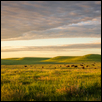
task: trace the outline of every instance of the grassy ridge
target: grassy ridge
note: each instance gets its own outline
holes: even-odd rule
[[[101,60],[101,55],[95,54],[87,54],[89,55],[81,56],[60,56],[49,59],[48,59],[43,62],[64,62],[62,63],[66,62],[70,62],[68,63],[73,62],[75,62],[73,63],[78,62],[84,62],[82,61],[87,62],[91,61],[100,62]]]
[[[81,56],[59,56],[52,58],[47,58],[33,57],[29,57],[19,58],[15,58],[1,59],[1,65],[17,65],[32,64],[53,64],[57,63],[55,64],[62,63],[79,63],[83,62],[83,61],[87,63],[88,62],[100,62],[101,60],[101,55],[95,54],[87,54],[89,55]]]
[[[42,62],[42,60],[46,60],[50,58],[46,58],[34,57],[25,57],[23,58],[11,58],[5,59],[1,59],[1,65],[18,65],[31,64],[40,64],[38,63],[42,64],[41,60]]]
[[[49,58],[36,57],[25,57],[21,58],[7,58],[2,60],[18,60],[23,61],[27,60],[30,61],[28,60],[33,61],[31,60],[35,61],[39,61],[49,59]]]
[[[77,58],[78,56],[77,57],[73,56],[59,56],[52,58],[42,61],[45,62],[62,62],[60,61],[67,62],[65,61],[70,60],[74,58]]]

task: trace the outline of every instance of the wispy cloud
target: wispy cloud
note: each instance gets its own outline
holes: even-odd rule
[[[1,40],[9,40],[36,39],[52,38],[71,37],[101,37],[101,2],[99,1],[2,1],[1,4]],[[63,28],[65,29],[60,29]]]
[[[101,47],[101,43],[86,43],[84,44],[68,44],[70,45],[66,44],[68,45],[53,46],[32,46],[20,47],[22,46],[18,47],[9,47],[7,48],[8,47],[3,47],[1,48],[1,52],[6,52],[19,51],[72,51],[80,49],[87,49],[96,48],[100,49]]]

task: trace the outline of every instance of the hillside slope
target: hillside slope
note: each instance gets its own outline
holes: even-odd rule
[[[45,60],[50,59],[48,58],[33,57],[24,57],[22,58],[13,58],[1,59],[1,65],[16,65],[21,64],[19,65],[28,64],[36,64],[43,63],[40,61]]]
[[[82,61],[86,62],[93,61],[91,62],[95,61],[96,62],[100,62],[101,60],[101,55],[97,54],[87,54],[89,55],[79,56],[60,56],[49,59],[42,61],[45,62],[57,62],[62,63],[60,62],[67,63],[69,62],[70,63],[80,62],[84,62]]]
[[[77,58],[79,56],[59,56],[52,58],[42,61],[43,62],[66,62],[66,60],[72,60],[73,58]]]
[[[44,58],[40,57],[42,58],[38,57],[31,57],[17,58],[13,58],[1,59],[1,65],[17,65],[20,64],[18,65],[31,64],[52,64],[57,63],[55,64],[60,63],[76,63],[87,62],[85,63],[90,62],[101,62],[101,55],[97,54],[87,54],[89,55],[79,56],[59,56],[52,58]]]

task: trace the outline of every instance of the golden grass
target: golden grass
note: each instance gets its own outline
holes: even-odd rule
[[[99,63],[97,63],[95,67],[97,68],[95,70],[90,64],[90,67],[83,69],[79,65],[76,68],[66,67],[66,65],[62,64],[58,64],[40,65],[32,65],[32,67],[29,66],[31,65],[26,65],[29,67],[25,68],[24,65],[1,65],[1,100],[4,101],[21,100],[19,101],[24,100],[24,96],[25,98],[27,94],[28,95],[27,98],[29,100],[39,100],[39,98],[43,98],[49,96],[49,99],[50,100],[52,100],[51,97],[58,94],[64,95],[68,94],[69,96],[73,95],[77,96],[84,92],[85,91],[84,89],[80,89],[80,84],[82,83],[85,89],[88,85],[90,86],[97,82],[97,83],[101,84],[101,64]],[[34,97],[37,99],[33,99],[33,92],[35,96]],[[89,100],[94,100],[93,98]],[[54,68],[56,65],[56,69]],[[44,68],[41,67],[44,66]],[[31,97],[29,96],[32,95]],[[48,99],[44,99],[47,100],[48,100]],[[36,68],[34,67],[36,66]],[[53,96],[50,96],[51,95]],[[63,98],[64,100],[64,97]],[[66,101],[66,98],[65,99]]]

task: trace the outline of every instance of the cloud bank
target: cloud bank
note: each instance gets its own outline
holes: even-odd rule
[[[1,40],[18,40],[37,39],[56,38],[76,37],[101,37],[101,1],[1,1]]]
[[[101,44],[99,43],[87,43],[83,44],[71,44],[67,45],[55,46],[32,46],[20,47],[16,48],[18,47],[13,48],[11,47],[6,48],[8,47],[5,48],[5,47],[1,49],[1,52],[7,52],[20,51],[75,51],[81,49],[89,49],[96,48],[100,49],[101,48]]]

